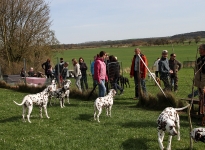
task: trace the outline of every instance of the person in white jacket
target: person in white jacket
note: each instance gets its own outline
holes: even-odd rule
[[[159,77],[159,69],[158,65],[160,58],[156,58],[158,59],[154,62],[153,66],[153,70],[155,70],[155,73],[156,77]]]
[[[80,92],[82,92],[80,80],[82,76],[79,63],[78,62],[74,57],[72,60],[72,61],[74,68],[73,67],[74,73],[74,74],[76,81],[76,85]]]

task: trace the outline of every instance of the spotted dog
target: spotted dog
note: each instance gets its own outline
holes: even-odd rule
[[[50,88],[52,88],[52,92],[51,90],[49,98],[50,104],[52,107],[52,99],[55,98],[55,93],[57,89],[57,84],[55,79],[52,80],[50,85],[47,86]]]
[[[179,116],[177,112],[187,108],[191,104],[188,104],[188,105],[182,108],[175,108],[169,107],[165,108],[161,114],[159,116],[157,120],[158,128],[157,126],[158,132],[158,141],[160,149],[162,150],[164,149],[163,142],[164,137],[165,133],[165,131],[168,132],[169,136],[167,150],[171,150],[171,144],[172,136],[178,135],[178,140],[180,140],[180,123]],[[177,126],[177,131],[176,129]]]
[[[65,97],[67,99],[68,103],[69,104],[70,104],[69,99],[70,90],[69,90],[71,82],[70,80],[64,80],[63,83],[63,87],[62,88],[58,88],[55,92],[54,90],[54,97],[58,98],[60,102],[60,106],[61,108],[65,107],[64,103]]]
[[[106,108],[107,116],[110,116],[111,118],[111,110],[113,103],[113,98],[116,94],[116,91],[114,89],[110,89],[109,93],[104,97],[99,97],[95,100],[94,105],[94,120],[96,120],[96,113],[97,115],[97,121],[100,122],[99,119],[99,117],[102,112],[102,108]],[[97,113],[98,110],[98,115]]]
[[[150,81],[155,80],[152,78],[156,78],[156,77],[155,73],[152,73],[152,72],[148,74],[148,80]]]
[[[200,141],[205,143],[205,128],[199,127],[200,128],[196,128],[192,129],[191,133],[190,134],[191,138],[196,142]]]
[[[52,89],[48,87],[41,92],[36,94],[32,94],[26,95],[23,99],[22,103],[20,104],[14,101],[14,103],[20,106],[23,106],[23,111],[22,115],[24,122],[25,120],[26,107],[27,109],[28,107],[28,111],[27,118],[29,123],[31,123],[30,119],[30,115],[32,111],[33,107],[33,105],[38,105],[40,109],[40,116],[42,119],[42,109],[43,107],[47,118],[51,118],[48,115],[47,110],[47,106],[49,94]]]

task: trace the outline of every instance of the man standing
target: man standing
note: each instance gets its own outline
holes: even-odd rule
[[[172,73],[174,72],[170,69],[169,64],[169,62],[167,58],[168,54],[168,51],[167,50],[163,50],[162,52],[162,56],[158,64],[159,66],[160,81],[161,80],[162,80],[164,84],[165,89],[164,87],[165,92],[166,91],[170,91],[171,90],[171,86],[169,77],[171,73]]]
[[[197,60],[195,68],[195,74],[194,83],[197,88],[198,88],[199,94],[199,99],[200,103],[198,104],[200,104],[199,113],[204,115],[205,111],[205,105],[204,107],[205,101],[203,100],[205,100],[204,96],[205,82],[205,44],[201,44],[199,48],[199,52],[200,56]],[[204,122],[205,120],[202,120],[202,124],[204,124],[205,122]],[[204,116],[203,119],[205,118]]]
[[[173,54],[170,54],[169,65],[170,69],[174,72],[171,74],[170,73],[170,77],[172,89],[173,89],[173,85],[174,87],[174,92],[177,92],[178,88],[178,78],[177,73],[181,68],[181,64],[178,60],[174,59],[176,58],[176,54],[175,53],[171,53]]]
[[[63,58],[60,58],[60,63],[58,64],[56,64],[55,69],[55,77],[59,85],[59,78],[62,83],[62,76],[61,75],[63,68],[64,63]]]
[[[130,73],[130,78],[134,77],[135,87],[135,97],[132,99],[136,99],[139,98],[140,94],[139,92],[140,90],[138,87],[141,82],[142,89],[145,95],[146,93],[146,88],[145,79],[147,71],[146,66],[145,68],[144,62],[147,66],[148,62],[147,64],[147,59],[145,55],[140,52],[142,51],[138,48],[137,48],[134,50],[135,54],[132,60],[131,68]],[[144,63],[142,61],[143,59]],[[141,56],[141,60],[140,58]]]

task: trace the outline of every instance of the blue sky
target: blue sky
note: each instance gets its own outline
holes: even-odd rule
[[[183,33],[199,31],[205,31],[205,0],[46,0],[50,6],[50,16],[52,23],[51,29],[55,31],[55,35],[61,44],[81,43],[85,42],[94,41],[121,40],[125,39],[144,38],[155,37],[170,36]]]

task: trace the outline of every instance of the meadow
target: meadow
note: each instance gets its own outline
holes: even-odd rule
[[[100,117],[100,123],[93,120],[93,101],[86,101],[74,98],[70,99],[70,105],[66,104],[65,108],[61,109],[59,103],[57,103],[52,106],[48,105],[48,113],[50,119],[46,118],[43,111],[43,118],[39,119],[39,107],[34,107],[31,118],[32,123],[24,122],[22,120],[22,107],[14,104],[13,101],[21,102],[26,93],[15,92],[7,89],[0,89],[1,95],[1,100],[0,111],[1,115],[0,120],[0,149],[7,149],[26,150],[30,149],[35,150],[39,149],[52,150],[61,149],[84,150],[148,150],[159,149],[157,139],[157,126],[156,121],[161,111],[155,111],[144,108],[135,107],[138,101],[127,98],[121,98],[121,96],[116,96],[112,110],[112,117],[108,118],[105,114],[105,109]],[[173,137],[172,144],[172,149],[177,150],[189,150],[189,127],[187,114],[183,112],[180,113],[181,127],[181,141],[177,141],[177,137]],[[198,142],[200,143],[194,143],[194,150],[202,150],[205,144]],[[192,118],[193,127],[196,127],[199,122],[199,120]],[[164,144],[166,147],[167,143],[167,135],[166,133]]]
[[[114,104],[112,110],[112,117],[108,118],[105,114],[105,109],[100,117],[100,123],[93,120],[93,104],[94,100],[87,101],[86,96],[84,99],[70,98],[70,106],[66,102],[66,107],[61,110],[59,102],[52,106],[48,105],[48,114],[51,119],[46,119],[44,112],[43,113],[44,119],[39,119],[39,108],[34,106],[31,119],[32,124],[22,121],[22,108],[14,104],[13,100],[20,103],[27,93],[16,92],[8,89],[0,89],[1,96],[0,99],[1,103],[0,108],[0,149],[14,149],[18,150],[31,149],[61,149],[84,150],[135,150],[148,150],[159,149],[157,138],[157,126],[156,121],[161,111],[137,107],[138,100],[133,100],[134,92],[134,84],[133,79],[130,79],[131,88],[125,88],[125,91],[123,95],[115,97]],[[58,53],[56,55],[52,60],[53,64],[56,64],[58,58],[62,57],[70,63],[69,69],[72,69],[71,58],[78,58],[82,56],[89,67],[94,55],[103,50],[118,57],[118,60],[122,62],[124,70],[130,67],[131,61],[134,54],[134,47],[128,47],[126,48],[103,48],[93,49],[71,50],[65,50]],[[161,51],[166,48],[169,52],[169,55],[173,50],[176,54],[179,61],[194,61],[196,56],[197,49],[197,45],[194,44],[190,45],[174,45],[174,51],[171,45],[165,46],[141,47],[142,52],[147,56],[149,63],[149,68],[151,68],[156,58],[161,56]],[[177,141],[176,137],[173,138],[172,143],[172,149],[177,150],[189,150],[189,126],[187,112],[180,112],[181,137],[181,141]],[[178,98],[185,98],[191,91],[193,72],[193,68],[182,68],[179,72],[179,92],[174,95]],[[147,80],[147,89],[150,94],[154,94],[159,92],[159,89],[155,86],[153,82]],[[194,143],[194,150],[200,150],[204,149],[204,143]],[[192,118],[192,123],[193,127],[198,127],[199,119]],[[91,76],[88,77],[89,88],[92,89],[92,83]],[[74,79],[71,79],[72,83],[71,88],[75,88]],[[167,133],[164,140],[164,145],[167,146]],[[124,76],[129,77],[129,72],[124,72]]]

